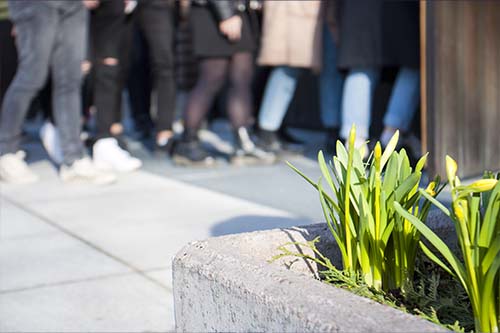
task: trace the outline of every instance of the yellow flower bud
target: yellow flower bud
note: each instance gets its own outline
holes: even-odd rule
[[[494,188],[496,185],[498,181],[495,179],[482,179],[475,182],[474,182],[468,186],[467,187],[471,189],[475,192],[483,192],[488,191]]]
[[[354,144],[356,136],[356,129],[355,124],[353,124],[350,131],[349,138],[349,145],[348,149],[354,149]]]
[[[450,186],[454,187],[454,181],[456,176],[457,168],[458,170],[457,164],[448,154],[446,157],[446,169],[447,175],[450,185]]]
[[[433,182],[430,182],[425,191],[430,194],[430,195],[434,197],[436,194],[435,190],[436,186],[436,185],[435,181],[431,181]]]
[[[374,149],[374,154],[375,168],[377,172],[380,172],[381,166],[381,162],[382,150],[380,142],[377,142]]]
[[[454,211],[455,215],[456,216],[458,220],[463,221],[465,217],[465,213],[463,207],[457,203],[456,202],[453,206]]]

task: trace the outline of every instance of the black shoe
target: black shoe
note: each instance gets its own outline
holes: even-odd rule
[[[258,136],[259,138],[259,146],[263,148],[264,150],[273,152],[278,153],[282,150],[282,144],[280,140],[276,131],[270,131],[261,129]]]
[[[275,131],[259,130],[259,144],[264,150],[272,152],[280,155],[287,154],[302,154],[304,151],[304,145],[298,141],[287,141],[283,140],[279,133]]]
[[[255,142],[252,138],[248,129],[244,127],[239,127],[235,132],[235,151],[231,159],[231,163],[238,165],[272,164],[276,162],[276,156],[273,152],[267,151],[257,146]]]
[[[175,140],[173,135],[172,137],[168,138],[166,142],[159,143],[157,140],[155,143],[155,150],[158,152],[165,153],[170,156],[171,155],[173,154],[174,144]]]
[[[304,145],[304,142],[289,134],[284,127],[281,127],[278,131],[279,140],[285,144],[292,145]]]
[[[204,166],[206,167],[215,165],[215,158],[204,148],[202,144],[196,136],[191,135],[190,136],[188,132],[179,142],[177,142],[173,148],[172,158],[175,164],[185,166]]]

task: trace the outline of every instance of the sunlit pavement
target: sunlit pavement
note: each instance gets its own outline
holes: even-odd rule
[[[56,168],[48,160],[40,144],[32,135],[25,144],[31,167],[42,177],[39,183],[32,185],[8,185],[0,182],[0,332],[106,332],[172,331],[174,327],[171,269],[171,259],[187,242],[226,234],[307,224],[322,221],[317,193],[282,162],[271,166],[233,167],[222,159],[217,167],[210,169],[178,168],[164,156],[150,152],[142,142],[129,141],[131,152],[144,160],[144,167],[138,172],[120,175],[117,183],[110,186],[71,185],[63,184],[57,176]],[[298,133],[310,141],[307,156],[289,156],[285,158],[316,180],[320,176],[314,157],[323,135],[312,132]],[[206,139],[214,144],[225,144],[217,137],[206,131]],[[220,125],[219,134],[224,137],[224,125]]]

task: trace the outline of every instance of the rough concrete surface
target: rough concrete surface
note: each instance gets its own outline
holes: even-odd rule
[[[318,269],[299,259],[281,259],[270,264],[268,260],[278,253],[277,247],[288,242],[305,242],[320,236],[328,244],[320,250],[335,254],[333,242],[325,223],[297,228],[272,230],[220,237],[192,243],[187,246],[178,253],[173,262],[173,277],[176,330],[187,332],[223,331],[240,332],[436,332],[447,331],[436,325],[392,308],[352,294],[344,290],[327,285],[313,278]],[[311,253],[307,248],[296,246],[297,250]]]

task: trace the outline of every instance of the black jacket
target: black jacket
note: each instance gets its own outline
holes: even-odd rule
[[[196,6],[208,6],[213,12],[218,20],[222,21],[231,17],[235,15],[240,11],[245,10],[246,6],[246,1],[241,0],[193,0],[192,4]]]
[[[358,67],[400,66],[419,67],[419,1],[362,0],[340,0],[338,10],[339,29],[338,66],[342,69],[348,69]]]

